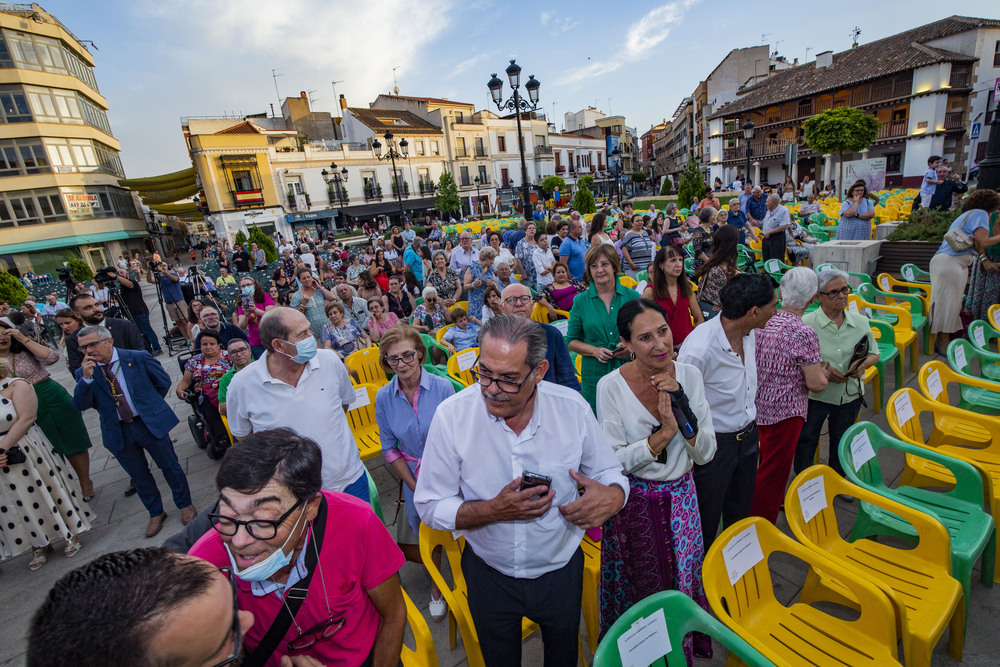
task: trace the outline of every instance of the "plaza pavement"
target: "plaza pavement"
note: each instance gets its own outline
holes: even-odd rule
[[[95,446],[91,451],[91,472],[97,493],[90,505],[96,515],[91,532],[82,535],[83,549],[74,559],[65,559],[59,545],[46,566],[35,572],[28,571],[30,553],[0,565],[0,665],[25,665],[26,637],[31,617],[56,579],[99,555],[113,551],[161,544],[163,540],[181,529],[180,512],[173,506],[170,491],[157,468],[153,467],[168,515],[161,534],[151,540],[143,537],[148,515],[137,497],[122,497],[128,482],[125,472],[101,445],[98,415],[92,410],[83,415]],[[1000,587],[989,589],[980,584],[977,567],[973,576],[970,614],[963,662],[956,661],[947,653],[947,637],[941,639],[933,655],[933,665],[966,665],[970,667],[993,667],[1000,662],[1000,651],[993,635],[1000,610]],[[188,478],[195,505],[200,511],[215,502],[214,476],[218,465],[195,445],[185,420],[191,409],[171,392],[167,397],[181,421],[171,434],[175,441],[175,449]],[[420,566],[408,562],[400,572],[404,588],[423,613],[431,629],[441,667],[467,665],[460,637],[455,651],[448,651],[448,622],[433,623],[427,612],[430,580]],[[797,598],[806,571],[797,560],[778,557],[774,561],[776,596],[785,604]],[[378,487],[385,520],[393,522],[399,482],[380,456],[366,463]],[[541,643],[537,633],[525,641],[524,665],[542,665]],[[152,285],[144,285],[144,293],[150,308],[154,331],[163,332],[163,321]],[[849,531],[856,505],[837,502],[836,509],[844,535]],[[72,391],[72,381],[63,358],[50,369],[55,379]],[[165,354],[159,358],[176,383],[181,374],[176,359]],[[721,666],[725,663],[725,651],[717,648],[714,659],[695,661],[698,666]],[[863,408],[862,416],[887,429],[884,416]],[[883,472],[897,478],[902,464],[901,458],[889,466],[883,463]],[[906,386],[916,387],[916,376],[908,370],[905,376]],[[895,390],[891,373],[885,384],[888,394]],[[789,533],[783,514],[779,519],[779,527]]]

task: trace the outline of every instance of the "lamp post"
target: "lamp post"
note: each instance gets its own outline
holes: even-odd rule
[[[475,213],[478,217],[480,214],[480,205],[479,201],[480,195],[480,188],[481,180],[479,176],[474,177],[474,182],[476,186],[477,193],[475,207]]]
[[[347,202],[347,198],[344,192],[344,188],[348,178],[348,171],[345,167],[338,171],[337,165],[333,162],[330,166],[332,171],[328,172],[325,168],[321,171],[321,175],[328,186],[328,192],[332,193],[335,188],[340,205],[340,215],[346,229],[347,223],[345,210]]]
[[[986,155],[979,165],[979,173],[977,181],[977,188],[986,188],[1000,191],[1000,105],[997,105],[992,114],[992,121],[990,125],[990,135],[988,141]]]
[[[750,140],[753,138],[755,125],[752,121],[748,120],[741,126],[743,131],[746,144],[746,172],[744,178],[744,184],[749,181],[751,151]]]
[[[650,180],[652,184],[653,194],[658,194],[656,187],[657,183],[656,184],[655,172],[656,158],[651,156],[650,161]]]
[[[391,159],[393,186],[399,211],[400,221],[401,225],[405,219],[401,199],[402,189],[402,185],[397,178],[396,164],[395,164],[397,158],[402,159],[408,159],[408,143],[405,138],[399,141],[399,150],[397,151],[393,143],[394,134],[390,131],[386,131],[383,136],[386,142],[386,152],[382,155],[382,144],[376,139],[372,145],[376,158],[380,160]]]
[[[615,184],[615,190],[617,202],[620,208],[621,202],[621,185],[620,181],[621,177],[621,152],[620,147],[616,145],[614,149],[611,152],[612,159],[610,165],[613,171]]]
[[[530,75],[524,87],[528,92],[529,100],[525,100],[519,95],[521,67],[516,64],[515,60],[511,59],[510,64],[505,71],[508,77],[513,93],[512,98],[502,102],[502,93],[503,83],[494,72],[487,85],[493,101],[499,110],[511,110],[515,112],[517,123],[518,143],[521,167],[523,208],[521,214],[526,214],[531,208],[526,164],[521,124],[521,112],[535,111],[538,107],[540,82]]]

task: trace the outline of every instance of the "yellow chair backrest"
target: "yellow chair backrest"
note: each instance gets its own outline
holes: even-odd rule
[[[461,383],[467,387],[475,383],[470,370],[475,364],[479,354],[479,347],[471,347],[460,351],[448,358],[447,363],[447,369],[449,376]]]
[[[548,309],[538,303],[535,303],[531,313],[531,319],[537,322],[545,324],[549,323],[549,316]]]
[[[995,330],[1000,331],[1000,304],[993,304],[988,310],[988,321]]]
[[[378,387],[388,384],[388,379],[379,361],[379,351],[377,347],[369,347],[351,353],[344,361],[346,367],[357,372],[362,384],[372,384]]]
[[[619,283],[623,286],[627,288],[634,289],[639,283],[633,278],[626,275],[622,275],[618,277]]]
[[[404,643],[401,652],[401,661],[404,667],[439,667],[439,662],[431,633],[428,625],[422,614],[404,590],[402,592],[407,612],[407,619],[414,641],[413,650]]]
[[[866,301],[854,293],[849,296],[848,308],[853,312],[860,312],[864,315],[864,309],[869,309],[872,311],[871,315],[866,315],[871,319],[880,319],[877,314],[880,312],[890,313],[896,316],[897,320],[893,327],[894,331],[898,333],[913,332],[912,319],[909,309],[897,306],[890,306],[883,304],[878,304]]]
[[[462,308],[467,314],[469,311],[469,305],[468,301],[460,301],[453,304],[449,309],[448,307],[449,312],[457,308]]]
[[[577,379],[582,383],[582,355],[577,355],[574,362]]]
[[[449,324],[441,327],[438,331],[436,335],[436,340],[440,345],[444,336],[447,330],[455,326],[454,324]]]
[[[953,450],[968,448],[971,456],[977,450],[1000,450],[1000,417],[979,414],[929,399],[913,388],[906,387],[895,392],[887,401],[886,418],[892,430],[898,438],[917,445],[936,447],[946,443]],[[924,430],[921,418],[924,413],[930,414],[933,424],[928,432]]]

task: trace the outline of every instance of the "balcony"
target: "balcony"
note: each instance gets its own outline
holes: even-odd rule
[[[338,204],[345,206],[350,203],[350,198],[346,191],[342,190],[338,193],[334,188],[328,186],[328,198],[331,205]]]
[[[425,182],[421,181],[418,186],[418,190],[421,195],[429,194],[433,194],[437,186],[432,182]]]
[[[402,185],[402,189],[401,198],[408,198],[410,194],[410,189],[408,183],[404,181]],[[394,181],[391,185],[392,196],[396,198],[398,186]]]
[[[467,150],[463,148],[456,150],[456,157],[459,158],[468,158],[469,154]]]
[[[236,190],[230,191],[233,201],[235,207],[238,208],[263,205],[265,203],[261,188],[250,190]]]
[[[899,119],[880,123],[880,127],[877,139],[886,139],[906,136],[908,123],[908,119]]]
[[[475,157],[480,158],[485,158],[486,154],[485,149],[481,147],[477,147],[474,152]]]
[[[541,155],[553,155],[553,148],[548,145],[536,145],[534,148],[536,154]]]
[[[565,173],[566,169],[564,166],[560,165],[556,165],[555,170],[557,174]]]
[[[479,187],[483,188],[484,187],[488,187],[490,183],[489,178],[481,175],[480,178]]]
[[[381,186],[376,184],[374,185],[369,184],[364,187],[364,191],[365,201],[381,201],[383,198]]]
[[[294,210],[301,210],[308,211],[311,205],[311,201],[308,193],[302,193],[305,199],[305,208],[300,209],[297,204],[297,195],[290,191],[287,194],[288,207]]]
[[[967,88],[971,86],[971,72],[953,71],[951,72],[949,83],[950,88]]]
[[[465,125],[481,125],[484,123],[480,120],[478,120],[473,117],[463,117],[459,118],[453,118],[452,121],[454,124]]]
[[[964,112],[950,112],[945,114],[944,121],[944,128],[947,130],[963,129],[964,125]]]

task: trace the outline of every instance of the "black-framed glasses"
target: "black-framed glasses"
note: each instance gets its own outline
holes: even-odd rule
[[[818,293],[825,296],[833,297],[842,296],[846,296],[852,293],[852,287],[849,285],[837,290],[823,291],[819,291]]]
[[[531,302],[533,297],[530,295],[521,295],[519,296],[513,296],[505,298],[504,301],[509,305],[527,304]]]
[[[235,577],[231,576],[230,568],[220,568],[220,570],[227,578],[230,584],[232,590],[233,604],[233,617],[232,630],[234,637],[234,644],[233,651],[227,659],[214,665],[214,667],[221,667],[235,663],[241,658],[242,648],[242,634],[239,620],[238,589]]]
[[[498,379],[481,373],[478,369],[478,364],[469,370],[473,379],[483,387],[486,388],[495,383],[499,390],[504,393],[510,394],[514,394],[518,393],[531,376],[535,368],[532,368],[520,382]]]
[[[259,519],[244,521],[216,513],[218,509],[218,501],[214,511],[208,515],[214,529],[223,536],[235,536],[240,526],[244,527],[250,536],[259,540],[269,540],[274,538],[280,525],[285,522],[292,513],[306,501],[300,499],[287,511],[276,520],[265,520]]]
[[[307,649],[319,642],[328,639],[342,629],[346,622],[343,617],[334,618],[331,612],[328,611],[329,617],[325,620],[304,631],[300,631],[299,635],[286,644],[289,651],[302,651]]]
[[[387,364],[391,367],[395,367],[401,363],[408,363],[412,362],[416,354],[416,350],[412,350],[397,356],[387,356],[385,359]]]

